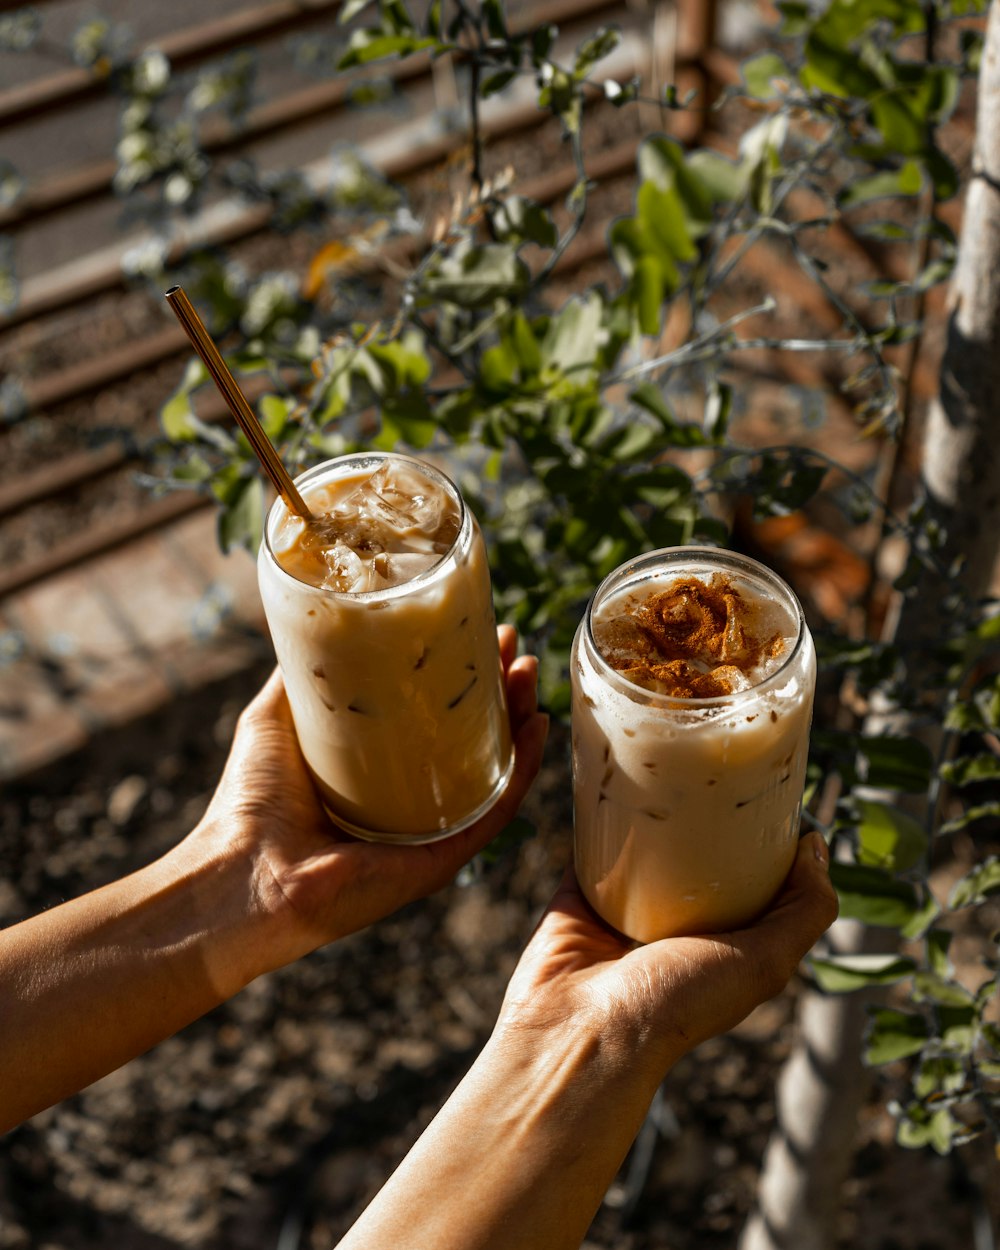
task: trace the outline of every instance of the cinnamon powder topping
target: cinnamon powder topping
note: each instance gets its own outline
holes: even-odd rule
[[[749,676],[766,660],[780,655],[786,646],[780,632],[773,631],[774,619],[763,620],[758,601],[745,597],[725,574],[714,574],[708,582],[685,576],[640,601],[633,597],[615,617],[594,626],[597,644],[606,661],[627,680],[648,689],[681,698],[707,698],[730,694],[754,683]]]

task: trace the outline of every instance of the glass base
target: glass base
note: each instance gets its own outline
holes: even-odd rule
[[[459,821],[445,828],[424,833],[396,833],[369,829],[351,823],[338,814],[324,801],[323,805],[333,823],[349,834],[362,840],[375,843],[399,845],[423,845],[443,840],[465,830],[488,813],[505,790],[512,776],[514,768],[514,754],[512,749],[507,767],[488,797],[473,811]]]

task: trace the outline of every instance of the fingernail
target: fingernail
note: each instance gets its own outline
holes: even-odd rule
[[[829,849],[822,835],[818,832],[812,833],[813,843],[813,849],[816,860],[820,862],[825,868],[829,868]]]

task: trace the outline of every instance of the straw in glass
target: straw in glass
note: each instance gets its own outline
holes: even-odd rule
[[[166,291],[165,297],[197,353],[204,363],[228,406],[287,508],[310,523],[315,523],[315,518],[302,498],[269,439],[220,354],[206,328],[181,287],[175,286]]]

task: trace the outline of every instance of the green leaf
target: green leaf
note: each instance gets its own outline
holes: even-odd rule
[[[549,212],[535,201],[512,194],[496,206],[492,214],[493,225],[499,241],[516,245],[529,241],[545,248],[553,248],[558,240],[558,231]]]
[[[541,67],[540,74],[544,84],[539,92],[538,103],[540,108],[551,110],[561,121],[567,134],[573,135],[579,133],[582,109],[581,89],[575,80],[563,69],[551,62],[547,62]]]
[[[377,30],[361,30],[354,32],[347,51],[338,63],[338,68],[345,69],[395,55],[404,57],[423,49],[434,45],[436,41],[432,38],[403,34],[386,34]]]
[[[531,377],[538,374],[542,366],[542,353],[538,341],[530,324],[521,310],[516,309],[511,320],[511,343],[519,365],[522,377]]]
[[[924,793],[930,782],[932,760],[929,750],[918,739],[891,735],[871,735],[815,729],[812,740],[815,750],[832,756],[834,765],[849,788],[862,784],[881,789],[903,790],[914,793]],[[824,654],[824,663],[831,658]]]
[[[578,46],[573,71],[575,78],[583,80],[597,62],[611,54],[620,45],[622,37],[621,32],[617,27],[602,27]]]
[[[938,1004],[936,1010],[941,1043],[950,1050],[965,1056],[970,1056],[974,1048],[978,1030],[978,1013],[974,1004],[962,1005]]]
[[[655,430],[647,424],[632,423],[618,428],[601,440],[597,447],[598,451],[619,463],[623,463],[643,458],[657,435]]]
[[[936,1093],[947,1094],[957,1093],[963,1088],[966,1078],[965,1067],[960,1058],[953,1055],[929,1055],[921,1061],[918,1072],[914,1080],[914,1090],[920,1099],[926,1099]]]
[[[265,394],[258,400],[258,411],[261,423],[267,436],[274,442],[279,440],[284,430],[295,403],[291,398],[283,397],[273,394]]]
[[[700,427],[694,423],[680,423],[667,403],[662,391],[652,382],[646,382],[637,387],[629,396],[629,400],[656,417],[672,446],[685,447],[705,446],[709,441]]]
[[[954,887],[949,898],[949,908],[956,909],[983,903],[988,898],[1000,893],[1000,857],[994,855],[988,857],[958,881]]]
[[[161,408],[160,417],[161,426],[168,439],[175,442],[193,441],[197,436],[197,429],[193,420],[195,415],[191,403],[190,393],[186,390],[175,393]]]
[[[799,77],[803,85],[840,98],[870,99],[883,88],[881,81],[859,58],[854,49],[831,39],[829,30],[817,26],[808,35],[804,48],[805,62]]]
[[[940,1155],[947,1155],[952,1147],[954,1137],[959,1136],[964,1132],[963,1126],[955,1119],[948,1108],[941,1108],[932,1112],[917,1102],[907,1107],[897,1129],[897,1140],[900,1145],[910,1148],[921,1148],[929,1145]]]
[[[928,1023],[923,1016],[890,1009],[869,1009],[869,1022],[865,1037],[864,1061],[867,1065],[876,1066],[894,1061],[921,1052],[929,1037]]]
[[[992,753],[981,753],[974,756],[964,756],[943,765],[940,770],[941,777],[951,785],[959,788],[979,782],[1000,779],[1000,757]]]
[[[263,486],[260,478],[255,474],[241,477],[235,487],[229,491],[217,517],[218,538],[221,549],[227,553],[236,547],[243,546],[253,554],[259,548],[263,530],[264,510]]]
[[[875,97],[871,104],[872,119],[881,133],[886,145],[892,152],[904,155],[920,154],[925,149],[927,120],[915,103],[912,93],[905,89],[887,91]]]
[[[704,431],[709,440],[714,442],[722,439],[726,433],[733,408],[734,391],[732,386],[715,378],[710,385],[706,399],[704,415]]]
[[[603,303],[598,291],[592,291],[584,298],[571,298],[551,321],[540,346],[543,369],[554,370],[570,375],[572,379],[582,382],[586,371],[593,371],[596,366],[602,330]]]
[[[742,68],[744,80],[748,94],[757,99],[770,99],[782,93],[774,85],[776,79],[787,83],[795,80],[796,76],[789,68],[783,59],[775,53],[765,52],[751,58],[744,62]]]
[[[924,792],[930,783],[933,761],[930,749],[916,738],[890,735],[858,736],[856,744],[860,758],[858,772],[860,780],[870,787],[919,793]]]
[[[655,135],[644,140],[639,149],[638,166],[641,182],[651,184],[664,193],[677,198],[684,220],[687,233],[698,238],[711,227],[713,220],[712,208],[716,198],[703,173],[704,163],[697,165],[679,142],[663,135]],[[722,158],[723,164],[730,164]]]
[[[858,815],[858,860],[861,864],[885,867],[897,872],[916,866],[926,849],[927,835],[922,825],[906,813],[891,805],[872,800],[856,799],[855,803]]]
[[[500,42],[505,42],[508,38],[508,33],[503,3],[499,0],[481,0],[480,10],[486,19],[487,29],[490,39]]]
[[[811,6],[804,0],[779,0],[776,7],[782,16],[782,22],[779,33],[785,37],[793,37],[805,33],[808,28],[813,16]]]
[[[850,992],[870,986],[895,983],[911,975],[917,967],[912,959],[893,954],[857,954],[824,957],[810,956],[809,960],[816,980],[821,989],[829,993]]]
[[[358,357],[359,364],[365,354],[378,365],[386,381],[386,387],[375,387],[380,392],[386,389],[399,390],[409,387],[418,387],[425,383],[430,376],[431,364],[426,352],[423,340],[417,332],[409,331],[400,338],[382,343],[371,343],[363,354]]]
[[[940,835],[950,835],[980,820],[995,820],[1000,818],[1000,801],[993,801],[969,807],[960,815],[945,822],[941,825],[938,831]]]
[[[916,973],[913,983],[913,997],[915,1001],[928,1001],[948,1007],[966,1009],[973,1008],[973,996],[961,985],[952,979],[930,971],[923,970]]]
[[[479,91],[480,96],[484,99],[501,91],[518,76],[518,71],[514,69],[506,69],[494,73],[481,80]]]
[[[687,159],[687,165],[691,172],[696,175],[711,198],[713,204],[729,203],[739,200],[746,191],[748,180],[748,171],[743,163],[734,161],[721,154],[708,149],[702,149],[691,154]]]
[[[853,179],[838,197],[841,208],[846,210],[878,199],[902,196],[909,197],[919,193],[922,183],[922,173],[920,165],[916,160],[908,160],[896,170],[881,172],[870,176]]]
[[[658,335],[660,330],[664,288],[660,263],[654,256],[642,256],[637,260],[630,282],[630,288],[635,304],[639,329],[642,334],[651,336]]]
[[[924,937],[927,961],[931,970],[941,977],[950,977],[952,970],[952,965],[948,955],[952,935],[950,931],[942,929],[931,929]]]
[[[538,69],[547,61],[558,33],[558,28],[551,24],[545,24],[536,28],[532,34],[532,62]]]
[[[528,268],[508,244],[484,244],[443,258],[423,275],[422,292],[432,300],[443,300],[468,308],[484,307],[500,299],[517,299],[526,292],[530,279]]]
[[[664,190],[645,180],[640,186],[636,199],[637,217],[656,256],[664,255],[679,262],[688,262],[697,259],[698,250],[691,237],[683,207],[679,197],[674,189]]]
[[[381,418],[382,430],[372,444],[380,449],[391,450],[400,440],[417,450],[425,448],[432,442],[438,427],[425,396],[419,392],[407,392],[386,397],[381,406]]]
[[[199,426],[191,402],[191,392],[207,382],[209,377],[206,367],[200,359],[194,357],[187,364],[180,384],[176,392],[163,406],[160,413],[161,426],[169,440],[179,442],[192,441],[198,436]]]
[[[923,936],[931,924],[941,915],[941,908],[931,892],[927,890],[923,904],[919,906],[910,919],[901,927],[900,932],[904,938],[914,940]]]
[[[870,925],[901,928],[912,920],[920,905],[915,886],[898,880],[879,868],[844,863],[834,860],[830,865],[830,876],[840,898],[840,913],[842,917],[854,919]]]
[[[671,252],[663,246],[656,236],[651,233],[645,222],[634,217],[617,219],[609,229],[608,236],[612,256],[624,276],[630,279],[634,273],[638,262],[643,256],[651,256],[658,262],[664,295],[670,295],[679,285],[679,270]]]

